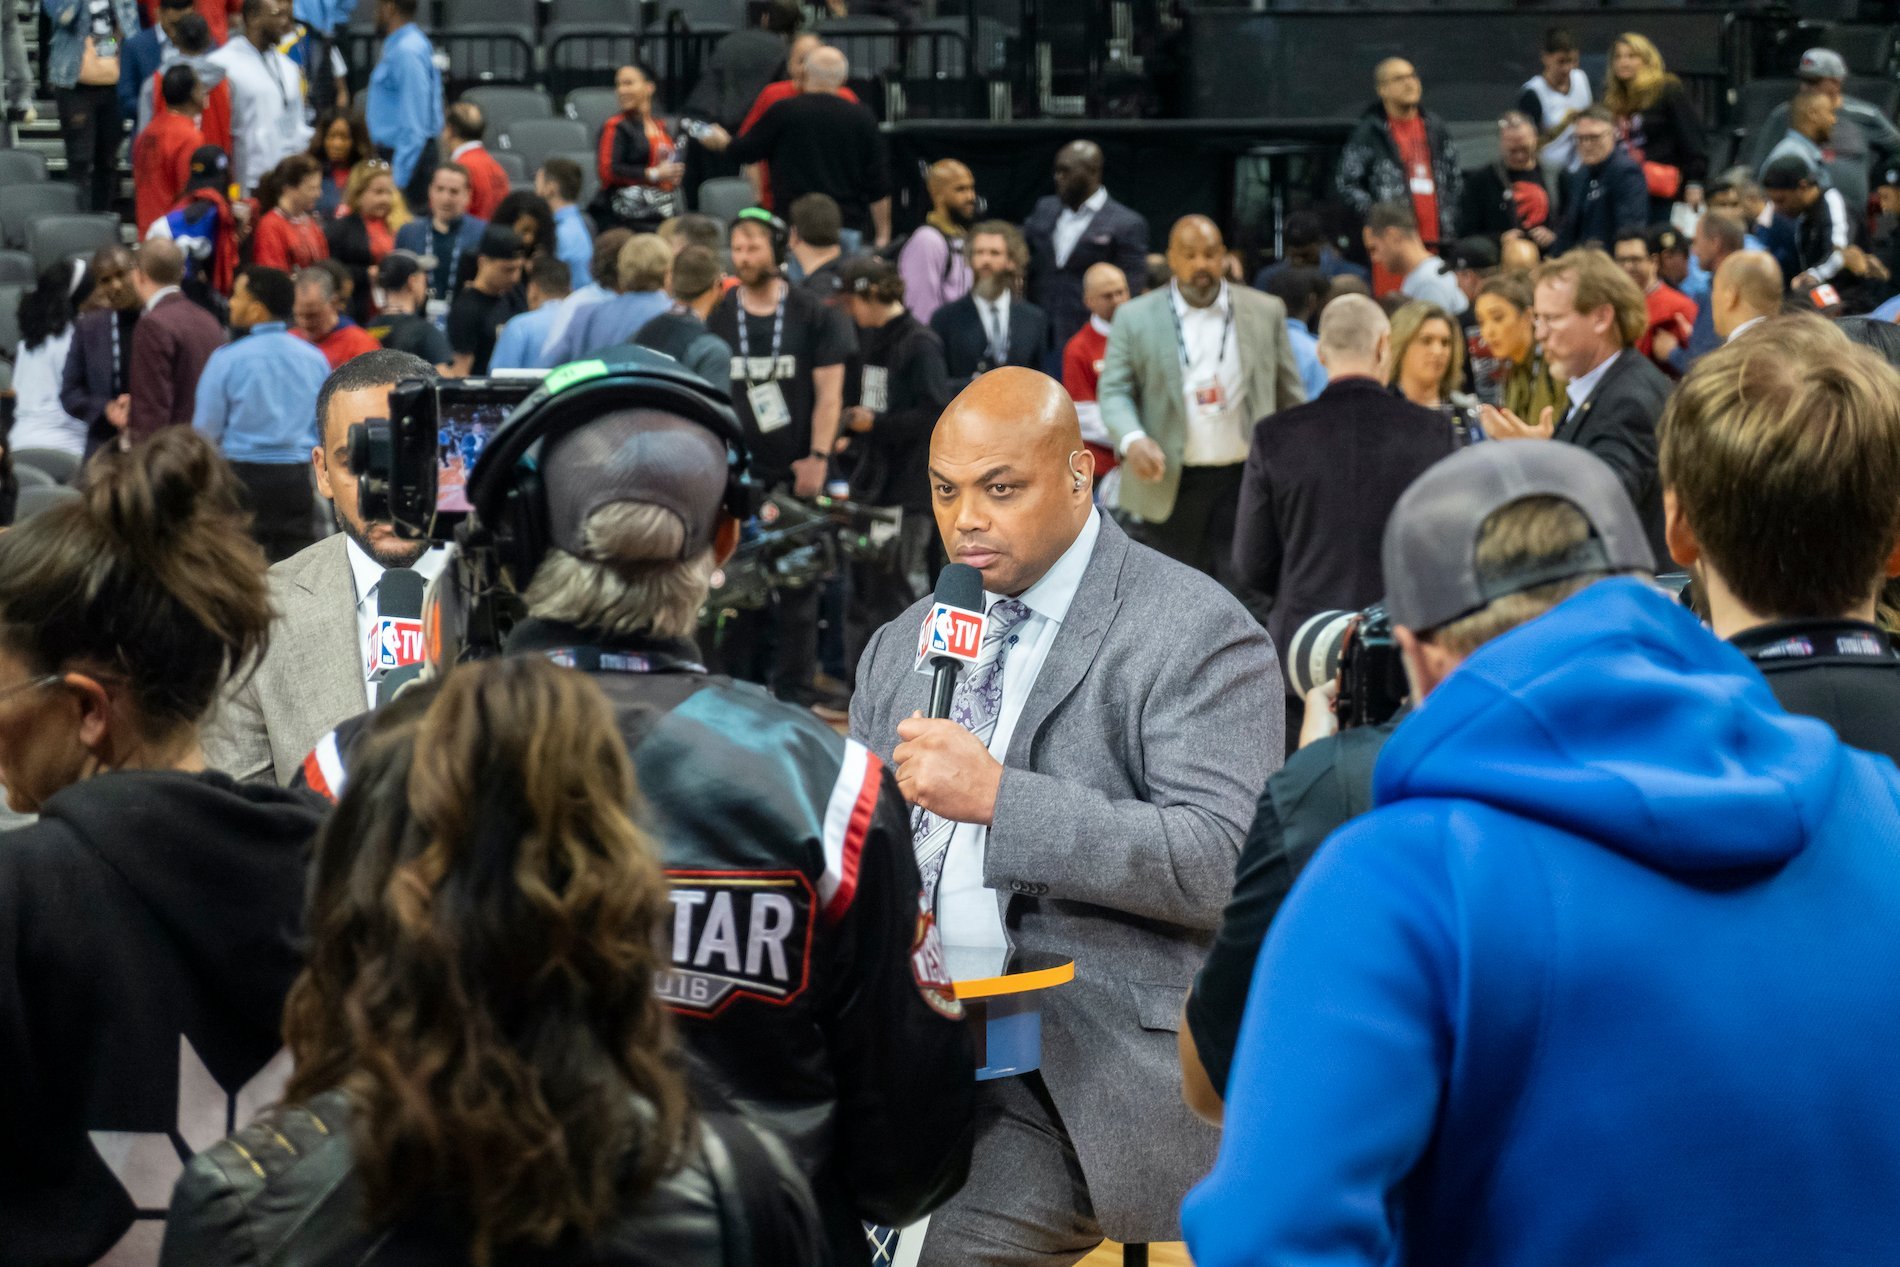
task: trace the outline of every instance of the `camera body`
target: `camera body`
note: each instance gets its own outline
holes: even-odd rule
[[[1295,633],[1287,663],[1288,683],[1302,700],[1314,688],[1336,679],[1339,687],[1335,711],[1342,728],[1381,724],[1397,713],[1409,697],[1409,685],[1390,619],[1382,604],[1375,604],[1360,612],[1323,611],[1307,619]]]
[[[466,484],[490,435],[541,383],[531,378],[416,379],[401,380],[390,389],[388,415],[351,426],[348,441],[348,464],[359,478],[359,505],[366,521],[389,520],[399,536],[445,543],[453,539],[455,525],[467,514]]]
[[[844,560],[873,562],[888,558],[895,550],[902,512],[824,496],[803,501],[779,492],[766,499],[756,522],[749,525],[737,551],[713,576],[713,587],[701,615],[702,626],[716,626],[738,612],[766,607],[774,590],[802,590],[818,583]]]

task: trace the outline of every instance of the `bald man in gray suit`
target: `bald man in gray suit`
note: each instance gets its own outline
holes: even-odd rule
[[[1175,1035],[1188,987],[1217,926],[1259,790],[1282,759],[1282,695],[1274,651],[1258,624],[1213,580],[1132,541],[1091,504],[1092,465],[1070,400],[1053,381],[1029,369],[1001,368],[979,378],[951,404],[933,433],[929,467],[937,525],[950,558],[982,571],[988,617],[982,655],[961,677],[950,719],[924,719],[931,678],[918,670],[918,633],[931,607],[926,599],[874,635],[863,657],[851,717],[852,735],[894,764],[912,819],[927,896],[948,944],[1053,953],[1076,962],[1075,980],[1047,994],[1040,1071],[980,1084],[976,1156],[966,1188],[932,1217],[920,1262],[931,1267],[1075,1263],[1106,1236],[1125,1242],[1177,1240],[1180,1198],[1212,1162],[1218,1135],[1182,1106]]]

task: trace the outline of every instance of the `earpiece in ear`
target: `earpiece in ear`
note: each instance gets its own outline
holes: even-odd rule
[[[1073,487],[1076,492],[1082,490],[1086,482],[1084,477],[1079,473],[1074,473]]]

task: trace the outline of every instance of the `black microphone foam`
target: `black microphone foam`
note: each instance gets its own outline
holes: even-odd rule
[[[378,617],[413,619],[419,620],[422,615],[426,583],[422,575],[410,567],[386,569],[376,587]]]
[[[980,615],[983,611],[983,584],[981,571],[969,565],[953,563],[944,567],[940,574],[934,597],[936,602]],[[950,656],[936,656],[931,659],[934,671],[928,716],[932,718],[948,718],[957,679],[962,669],[962,662]]]

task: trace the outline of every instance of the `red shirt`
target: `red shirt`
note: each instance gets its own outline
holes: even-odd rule
[[[1648,318],[1646,331],[1635,347],[1643,356],[1651,356],[1654,337],[1658,330],[1669,328],[1680,346],[1688,342],[1698,314],[1698,305],[1679,291],[1665,283],[1658,282],[1645,296]]]
[[[1409,119],[1401,120],[1388,117],[1387,123],[1407,179],[1421,236],[1427,245],[1437,244],[1441,236],[1441,230],[1437,194],[1434,181],[1432,158],[1422,115],[1415,115]]]
[[[252,263],[293,273],[329,257],[328,242],[315,216],[305,215],[292,222],[276,207],[259,219],[253,238]]]
[[[773,81],[763,88],[741,123],[737,135],[743,135],[752,128],[772,105],[797,95],[800,90],[791,79]],[[768,210],[773,209],[769,164],[762,162],[757,164],[760,190],[758,205]],[[855,104],[859,100],[849,87],[841,87],[836,95]]]
[[[230,18],[241,13],[242,0],[196,0],[195,9],[206,21],[210,31],[212,46],[221,46],[227,39]],[[147,26],[156,24],[156,0],[140,0],[139,8]]]
[[[141,236],[155,220],[169,214],[182,195],[188,181],[192,153],[207,142],[198,127],[189,116],[164,108],[140,135],[133,148],[136,226]]]
[[[219,147],[229,156],[232,147],[230,86],[228,80],[221,80],[207,95],[205,110],[197,124],[204,138],[204,144]],[[164,71],[154,73],[152,84],[152,101],[162,103],[162,80]]]
[[[312,343],[325,357],[333,371],[358,355],[378,349],[383,345],[362,327],[347,319],[342,319],[330,333],[320,340],[311,340],[301,327],[295,329],[296,336]]]
[[[484,220],[492,219],[495,209],[511,190],[511,183],[505,171],[486,149],[478,144],[452,159],[469,170],[472,188],[467,213]]]
[[[1105,360],[1108,336],[1097,329],[1091,319],[1083,325],[1065,346],[1062,361],[1062,383],[1081,413],[1095,414],[1099,418],[1098,407],[1082,411],[1081,406],[1096,406],[1099,381]],[[1085,439],[1085,444],[1095,458],[1095,473],[1098,478],[1116,466],[1116,459],[1112,447]]]

